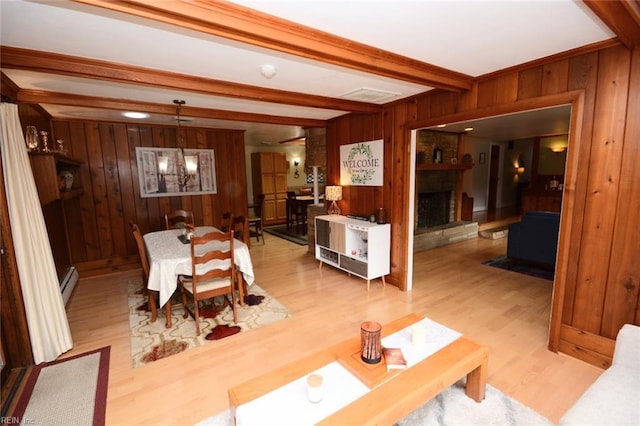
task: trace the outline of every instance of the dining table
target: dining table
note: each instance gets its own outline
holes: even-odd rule
[[[171,328],[171,297],[177,288],[178,276],[183,275],[192,275],[191,244],[183,238],[184,229],[170,229],[166,230],[149,232],[143,236],[149,261],[149,274],[147,288],[153,292],[157,292],[158,296],[159,307],[165,306],[167,321],[166,326]],[[240,299],[242,304],[244,288],[253,284],[255,280],[252,262],[248,246],[242,241],[234,239],[234,262],[238,271]],[[199,226],[194,228],[194,235],[199,236],[212,232],[223,232],[212,226]],[[151,312],[151,323],[156,320],[158,307],[155,302],[155,297],[149,296],[149,308]],[[212,245],[214,249],[228,249],[230,243],[216,243],[219,247]]]

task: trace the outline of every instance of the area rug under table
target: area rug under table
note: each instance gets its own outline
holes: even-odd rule
[[[44,425],[92,425],[99,426],[105,424],[106,405],[108,382],[110,351],[110,346],[99,349],[61,360],[36,365],[29,374],[23,391],[10,418],[15,419],[20,419],[21,424]]]
[[[511,398],[490,385],[486,386],[486,397],[480,404],[465,395],[465,380],[463,379],[446,389],[441,393],[399,421],[397,426],[450,426],[487,425],[500,426],[506,425],[517,426],[541,426],[554,425],[549,420],[532,409]],[[226,410],[200,422],[197,426],[234,426],[229,410]],[[280,426],[287,426],[288,422],[282,422]]]
[[[129,316],[130,320],[132,361],[134,368],[205,344],[214,344],[217,339],[229,338],[238,332],[243,332],[273,323],[291,316],[290,311],[256,284],[249,287],[249,293],[245,298],[246,306],[237,306],[238,323],[234,323],[232,309],[225,301],[225,297],[216,298],[215,305],[205,305],[201,309],[200,327],[201,333],[197,337],[194,319],[190,316],[183,318],[183,309],[181,305],[174,305],[172,309],[172,328],[166,328],[164,310],[159,311],[157,321],[150,323],[151,314],[146,309],[146,297],[142,293],[142,281],[133,279],[129,284]]]

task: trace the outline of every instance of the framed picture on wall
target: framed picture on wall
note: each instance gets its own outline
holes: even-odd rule
[[[479,164],[485,164],[486,162],[486,153],[482,152],[480,153],[479,154]]]
[[[210,149],[186,149],[182,150],[174,148],[152,148],[136,147],[140,192],[141,198],[188,195],[217,194],[214,151]]]

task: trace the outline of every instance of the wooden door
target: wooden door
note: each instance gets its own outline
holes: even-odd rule
[[[497,203],[497,197],[499,178],[499,171],[500,147],[497,145],[492,145],[490,155],[489,187],[487,206],[487,210],[495,210]]]

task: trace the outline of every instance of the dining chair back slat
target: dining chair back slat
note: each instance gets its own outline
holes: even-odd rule
[[[224,212],[221,217],[221,223],[220,230],[223,232],[229,232],[231,229],[232,224],[233,220],[233,214],[230,212]]]
[[[230,232],[211,232],[201,236],[192,236],[191,241],[192,275],[179,277],[185,319],[190,315],[195,319],[197,335],[200,335],[199,301],[222,296],[228,301],[227,295],[232,294],[230,303],[233,311],[234,320],[237,324],[237,315],[235,291],[236,269],[234,259],[234,233],[232,229]],[[193,312],[189,308],[187,298],[193,299]]]
[[[186,224],[194,226],[194,220],[193,213],[190,211],[179,209],[171,212],[164,215],[165,223],[165,229],[174,229],[183,227],[185,223]]]

